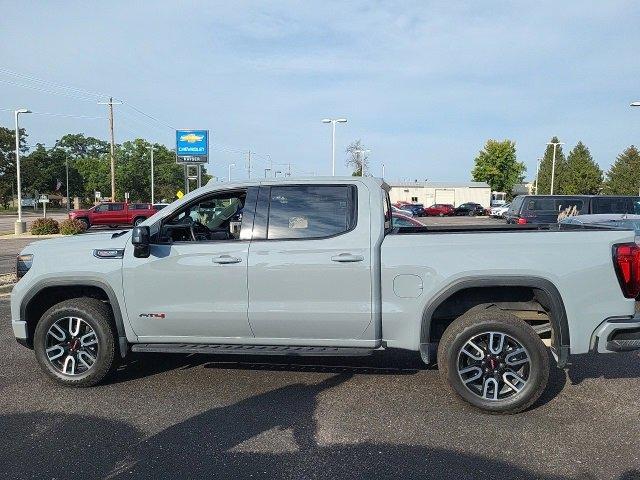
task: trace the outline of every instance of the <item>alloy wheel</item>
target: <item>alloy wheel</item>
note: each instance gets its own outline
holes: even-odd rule
[[[505,333],[494,331],[487,331],[474,336],[464,344],[458,353],[457,364],[458,374],[465,387],[475,395],[485,400],[496,401],[509,399],[519,393],[527,384],[531,370],[531,360],[527,349],[515,338]]]
[[[45,352],[49,362],[58,372],[70,376],[77,376],[88,372],[96,363],[98,356],[98,337],[93,328],[84,320],[78,317],[62,317],[50,326],[47,332]]]

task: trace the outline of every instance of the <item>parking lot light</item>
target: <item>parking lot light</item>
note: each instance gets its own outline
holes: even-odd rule
[[[324,123],[332,123],[332,176],[335,176],[335,129],[336,123],[346,123],[347,119],[343,118],[333,119],[326,118],[321,121]]]
[[[19,114],[25,114],[32,113],[30,110],[22,108],[14,111],[15,121],[16,160],[17,187],[18,205],[18,216],[15,227],[15,234],[20,234],[26,232],[26,222],[22,221],[21,192],[21,181],[20,158],[20,141],[19,118]]]

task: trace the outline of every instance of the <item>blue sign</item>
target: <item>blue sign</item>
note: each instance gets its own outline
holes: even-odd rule
[[[176,153],[178,157],[208,157],[209,144],[208,139],[208,130],[176,130]],[[200,159],[202,160],[206,162],[206,159]]]

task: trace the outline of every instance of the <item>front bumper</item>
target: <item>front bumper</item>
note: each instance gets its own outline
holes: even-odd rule
[[[591,343],[591,351],[595,353],[610,353],[636,350],[640,349],[640,314],[637,314],[632,317],[611,317],[602,322],[592,334]]]

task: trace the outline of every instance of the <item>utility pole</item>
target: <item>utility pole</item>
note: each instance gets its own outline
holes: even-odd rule
[[[249,149],[248,154],[248,169],[247,167],[248,175],[249,180],[251,177],[251,152]]]
[[[382,166],[382,177],[384,180],[385,174],[385,164],[383,161]]]
[[[110,97],[109,102],[98,102],[98,104],[103,105],[109,105],[109,114],[110,136],[110,152],[111,174],[111,201],[115,201],[115,149],[114,128],[113,105],[121,105],[123,102],[114,102],[112,97]]]
[[[70,204],[69,187],[69,166],[68,159],[69,155],[67,153],[65,156],[66,178],[66,206],[67,214],[70,210],[70,207],[69,202]]]
[[[150,151],[151,183],[151,203],[153,204],[155,203],[154,190],[154,148],[152,143],[150,146]]]
[[[546,145],[553,145],[553,152],[552,169],[551,176],[550,195],[553,195],[554,191],[554,180],[555,172],[556,154],[556,150],[558,145],[562,145],[565,143],[563,142],[550,142]]]
[[[15,125],[15,146],[16,150],[15,152],[16,162],[17,184],[18,210],[18,217],[14,229],[16,235],[26,232],[26,223],[22,219],[21,181],[20,156],[20,139],[19,116],[21,114],[33,113],[30,110],[22,108],[14,111]]]
[[[540,166],[543,159],[542,158],[538,158],[537,161],[536,178],[535,189],[535,193],[533,194],[537,195],[538,193],[539,173]]]

